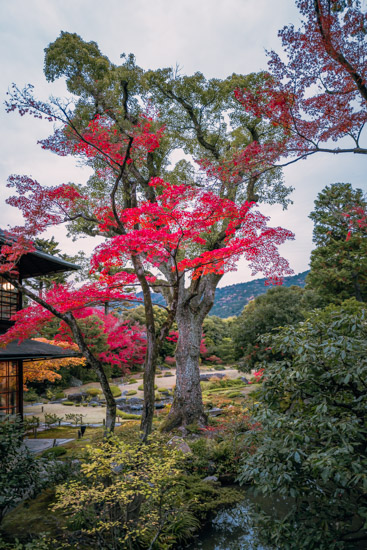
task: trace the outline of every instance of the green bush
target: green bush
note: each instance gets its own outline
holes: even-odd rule
[[[232,391],[225,394],[230,398],[243,397],[243,394],[239,391]]]
[[[367,507],[366,490],[366,472],[367,458],[365,414],[367,409],[367,340],[366,305],[349,300],[338,306],[332,306],[310,313],[307,320],[295,326],[286,327],[266,340],[276,355],[265,366],[265,379],[257,397],[258,404],[253,413],[253,421],[261,424],[261,430],[250,430],[244,435],[246,445],[256,451],[243,456],[240,478],[243,483],[253,483],[266,495],[280,494],[294,500],[285,521],[279,522],[264,517],[263,531],[277,548],[282,547],[284,539],[292,532],[294,548],[301,549],[317,548],[321,550],[354,547],[353,541],[367,537],[365,520]],[[344,541],[352,541],[349,547]]]
[[[88,388],[86,391],[87,395],[93,397],[95,397],[102,394],[102,390],[97,388]]]
[[[43,452],[41,456],[43,457],[52,458],[56,458],[60,456],[64,455],[68,452],[67,451],[64,447],[60,446],[56,446],[46,450],[46,451]]]
[[[71,401],[64,401],[63,400],[62,405],[67,406],[75,406],[75,403]]]
[[[114,385],[110,385],[110,387],[113,397],[120,397],[122,395],[122,391],[121,390],[118,386]]]
[[[24,396],[23,398],[25,402],[36,402],[40,400],[40,396],[32,389],[28,389],[30,390],[24,392]]]
[[[166,372],[165,372],[163,376],[165,377],[169,377],[174,376],[170,371]]]
[[[139,386],[138,385],[138,390],[142,391],[144,390],[144,386],[143,384]],[[156,385],[154,385],[154,389],[156,389],[159,387]]]
[[[126,396],[130,396],[135,395],[137,394],[137,390],[135,390],[131,389],[133,390],[129,390],[126,392]]]
[[[66,397],[65,393],[62,391],[58,391],[57,393],[56,391],[54,398],[57,399],[62,399]]]
[[[6,416],[0,419],[0,485],[1,489],[0,504],[0,523],[6,513],[23,499],[25,495],[29,498],[35,495],[42,486],[43,482],[40,470],[41,466],[37,460],[23,443],[24,429],[22,423],[22,418]]]
[[[128,384],[133,384],[138,382],[138,380],[134,378],[130,378],[132,379],[129,379]]]
[[[158,392],[165,393],[169,393],[170,389],[169,391],[169,388],[158,388]]]
[[[141,419],[141,415],[135,414],[126,413],[126,412],[119,410],[117,410],[116,414],[119,418],[127,420],[137,420]]]
[[[176,450],[167,445],[165,439],[156,435],[147,445],[141,445],[140,441],[128,443],[117,437],[112,437],[98,445],[89,446],[86,450],[86,463],[81,465],[81,474],[77,482],[73,481],[58,487],[57,501],[51,509],[58,514],[66,514],[70,517],[68,535],[73,546],[81,531],[83,535],[83,545],[87,548],[156,548],[168,550],[189,539],[200,526],[200,522],[190,509],[194,499],[186,498],[180,477],[182,473],[182,458]],[[111,509],[118,512],[111,522]]]

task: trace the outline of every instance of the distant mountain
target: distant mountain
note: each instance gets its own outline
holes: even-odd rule
[[[266,278],[262,278],[247,282],[217,288],[215,295],[215,301],[209,315],[215,315],[221,318],[226,318],[232,316],[238,316],[246,304],[257,296],[266,292],[270,287],[265,285]],[[294,285],[304,287],[305,285],[305,279],[309,271],[306,271],[297,275],[284,278],[283,285],[287,287]]]
[[[217,288],[215,295],[215,301],[212,309],[209,314],[222,318],[226,318],[232,316],[238,316],[244,307],[248,302],[257,296],[266,292],[270,287],[265,285],[266,278],[262,278],[247,282]],[[305,279],[309,271],[306,271],[297,275],[284,278],[283,285],[287,287],[294,285],[304,287],[305,285]],[[160,305],[165,305],[165,301],[160,294],[152,294],[153,302]],[[144,294],[141,292],[136,295],[142,298]]]

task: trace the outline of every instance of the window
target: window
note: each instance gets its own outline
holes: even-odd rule
[[[19,409],[18,403],[19,395],[18,389],[19,383],[19,372],[18,363],[15,361],[5,361],[0,363],[0,415],[9,414],[16,414]]]
[[[1,277],[0,278],[0,320],[10,320],[11,316],[19,309],[19,299],[18,292],[13,285]]]

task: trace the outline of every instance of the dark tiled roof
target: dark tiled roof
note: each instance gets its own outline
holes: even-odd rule
[[[5,348],[0,348],[0,361],[23,360],[27,360],[50,359],[68,357],[76,357],[80,355],[73,351],[64,349],[53,345],[28,339],[18,344],[17,340],[12,342]]]
[[[55,256],[50,255],[37,248],[35,251],[27,254],[22,257],[19,263],[19,271],[21,278],[27,278],[34,277],[56,273],[75,270],[79,269],[79,266],[71,263]],[[4,231],[0,230],[0,246],[6,242]]]

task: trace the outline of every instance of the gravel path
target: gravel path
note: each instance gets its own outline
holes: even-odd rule
[[[65,406],[59,403],[54,404],[34,405],[25,405],[24,411],[28,417],[33,415],[39,417],[43,422],[45,413],[50,414],[55,414],[59,416],[63,416],[70,413],[85,415],[83,419],[85,423],[97,423],[102,422],[106,415],[106,411],[105,407],[87,407]],[[158,388],[163,388],[172,389],[176,382],[175,370],[171,369],[174,376],[160,378],[156,377],[155,382]],[[90,388],[100,388],[100,384],[96,382],[92,382],[78,387],[74,387],[64,390],[65,395],[71,395]],[[122,392],[128,390],[138,390],[134,397],[143,397],[143,392],[137,389],[143,382],[142,378],[134,384],[117,384]],[[220,371],[205,371],[205,374],[224,374],[230,378],[237,378],[242,375],[235,369],[229,369]]]

